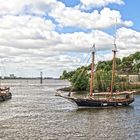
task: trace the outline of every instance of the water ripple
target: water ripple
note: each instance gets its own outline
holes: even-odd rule
[[[11,100],[1,103],[0,104],[0,140],[19,140],[23,139],[40,140],[93,140],[93,139],[98,140],[136,140],[140,139],[140,96],[137,95],[135,103],[129,107],[98,109],[77,109],[77,106],[66,100],[62,98],[54,96],[55,94],[55,90],[64,86],[69,85],[66,81],[52,80],[48,80],[44,81],[43,85],[39,85],[39,81],[35,80],[12,80],[8,81],[4,81],[4,85],[11,85],[12,87],[13,98]]]

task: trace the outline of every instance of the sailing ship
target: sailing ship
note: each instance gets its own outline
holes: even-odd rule
[[[95,44],[92,51],[92,57],[91,72],[90,89],[90,94],[86,97],[77,97],[71,96],[71,94],[68,95],[70,96],[65,96],[58,93],[56,95],[67,99],[77,104],[79,108],[80,107],[105,107],[114,106],[112,107],[121,106],[127,106],[133,102],[134,102],[134,98],[133,93],[135,92],[131,91],[125,91],[121,92],[117,91],[114,92],[115,78],[115,71],[116,61],[115,63],[116,58],[116,54],[117,50],[115,42],[114,45],[114,49],[112,50],[113,54],[112,71],[112,77],[111,82],[110,91],[107,92],[93,93],[93,89],[94,73],[94,69],[95,49]]]

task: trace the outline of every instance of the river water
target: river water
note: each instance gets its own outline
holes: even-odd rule
[[[140,140],[140,95],[135,95],[135,102],[131,106],[127,107],[114,108],[102,109],[79,109],[73,104],[65,99],[55,96],[55,92],[57,88],[65,87],[70,84],[68,82],[59,80],[45,80],[41,86],[38,80],[13,80],[5,81],[4,79],[3,84],[6,85],[10,85],[13,96],[11,100],[6,101],[0,103],[0,140],[23,140],[21,139],[30,140]]]

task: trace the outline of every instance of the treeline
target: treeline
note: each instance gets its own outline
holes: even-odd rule
[[[133,87],[129,85],[128,79],[123,77],[119,77],[120,74],[137,74],[139,73],[140,65],[140,52],[135,52],[137,53],[132,54],[127,57],[123,57],[122,59],[118,58],[116,58],[116,74],[114,90],[124,90],[130,88],[135,88],[133,85]],[[89,90],[90,76],[90,74],[91,64],[85,67],[84,66],[80,67],[73,71],[67,72],[68,71],[64,70],[61,76],[59,77],[62,79],[68,79],[72,84],[75,89],[80,90]],[[112,61],[99,61],[96,65],[96,70],[94,76],[94,81],[93,90],[104,91],[106,91],[110,86],[111,77],[112,65]]]

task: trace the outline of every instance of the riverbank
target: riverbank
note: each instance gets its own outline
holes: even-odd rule
[[[79,92],[86,93],[88,91],[80,91],[74,88],[71,87],[73,86],[68,86],[70,87],[65,87],[58,89],[57,90],[57,91],[70,92],[70,91],[73,92]],[[133,92],[134,90],[134,95],[140,95],[140,89],[134,89]],[[94,91],[97,93],[99,91]]]

